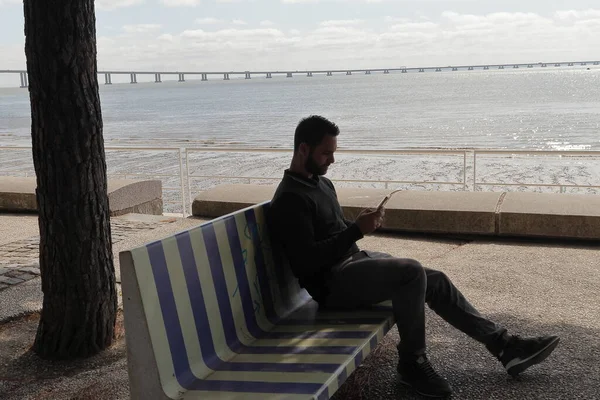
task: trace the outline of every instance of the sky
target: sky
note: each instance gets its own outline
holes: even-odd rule
[[[287,70],[362,68],[381,68],[524,62],[600,60],[600,6],[597,0],[418,0],[101,0],[96,0],[96,19],[98,50],[98,66],[100,70],[192,70],[197,71],[246,70]],[[23,7],[22,0],[0,0],[0,69],[25,69]]]

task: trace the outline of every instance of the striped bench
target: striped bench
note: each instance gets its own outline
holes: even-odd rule
[[[389,305],[378,305],[369,309],[352,311],[319,311],[317,305],[297,283],[285,261],[271,244],[266,225],[269,201],[216,219],[189,230],[120,254],[130,388],[132,399],[328,399],[371,351],[394,323]]]

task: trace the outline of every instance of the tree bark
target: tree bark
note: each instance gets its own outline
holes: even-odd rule
[[[31,106],[33,157],[37,180],[37,198],[39,213],[40,245],[40,267],[44,297],[42,313],[33,350],[43,358],[66,359],[91,356],[108,347],[113,340],[117,303],[110,228],[102,118],[98,88],[94,0],[24,0],[27,68]]]

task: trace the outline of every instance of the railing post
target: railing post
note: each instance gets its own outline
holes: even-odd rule
[[[181,191],[182,207],[182,211],[183,219],[187,217],[186,209],[185,188],[184,180],[183,167],[183,148],[179,148],[179,160],[180,172],[179,170],[180,176]]]
[[[473,153],[473,190],[471,191],[476,191],[476,150],[474,150]]]
[[[467,150],[463,151],[463,191],[466,191],[467,183]]]
[[[185,154],[186,174],[187,187],[188,195],[188,199],[191,201],[189,202],[193,202],[191,195],[190,175],[189,174],[189,161],[188,150],[189,149],[185,148]]]

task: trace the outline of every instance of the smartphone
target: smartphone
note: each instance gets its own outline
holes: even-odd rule
[[[384,197],[384,198],[379,204],[377,208],[378,209],[379,209],[385,206],[385,205],[388,201],[390,198],[390,196],[388,195]]]

